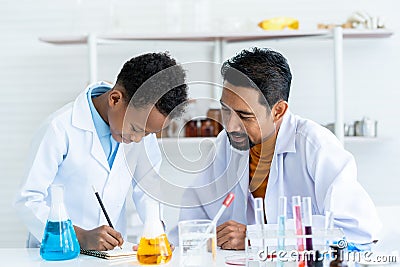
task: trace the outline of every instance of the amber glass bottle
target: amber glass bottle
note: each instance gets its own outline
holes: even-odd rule
[[[213,137],[214,135],[214,125],[213,127],[212,122],[210,119],[206,119],[201,121],[201,136],[204,137]]]
[[[211,123],[213,126],[214,133],[213,131],[213,136],[217,136],[219,133],[223,128],[222,124],[222,120],[221,109],[217,109],[211,108],[213,109],[209,109],[207,113],[207,118],[211,120]]]
[[[187,122],[185,126],[185,137],[197,137],[198,135],[197,121],[193,120],[191,120]]]

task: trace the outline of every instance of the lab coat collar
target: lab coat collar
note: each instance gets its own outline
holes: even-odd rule
[[[278,133],[275,150],[276,154],[281,154],[289,152],[296,152],[295,143],[295,139],[297,128],[297,121],[294,114],[291,113],[289,109],[288,109],[283,118],[283,120]]]
[[[91,84],[87,87],[76,99],[73,106],[72,119],[72,125],[83,130],[92,131],[90,132],[95,132],[95,128],[90,110],[90,109],[87,98],[87,92],[95,87],[100,86],[110,86],[110,84],[102,81]]]
[[[92,146],[91,153],[94,158],[110,173],[110,168],[108,162],[101,144],[96,131],[92,117],[87,97],[87,92],[93,88],[99,86],[105,86],[110,84],[103,82],[98,82],[88,86],[76,99],[73,106],[72,117],[72,126],[76,127],[85,131],[90,131],[92,134]]]
[[[109,137],[111,133],[110,131],[110,127],[108,125],[103,119],[95,107],[92,98],[93,87],[91,90],[90,88],[87,94],[87,98],[91,112],[94,123],[95,128],[99,137]],[[111,87],[102,87],[98,88],[102,91],[101,93],[107,92],[110,88]]]

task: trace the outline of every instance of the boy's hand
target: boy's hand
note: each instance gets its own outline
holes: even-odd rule
[[[220,225],[216,228],[217,232],[217,245],[223,249],[236,250],[244,250],[245,248],[246,226],[235,221],[231,220]]]
[[[109,226],[104,225],[91,230],[85,230],[79,227],[75,226],[74,227],[81,248],[89,250],[97,250],[101,251],[114,249],[117,246],[121,246],[124,241],[120,233]]]

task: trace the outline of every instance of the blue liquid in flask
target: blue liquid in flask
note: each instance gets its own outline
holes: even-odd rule
[[[55,261],[72,259],[78,256],[80,252],[80,248],[71,220],[67,219],[69,220],[59,222],[47,221],[42,243],[40,250],[40,254],[43,259],[51,261]]]

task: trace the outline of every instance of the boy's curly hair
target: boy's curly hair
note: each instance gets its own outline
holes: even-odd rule
[[[149,53],[138,56],[131,59],[125,63],[117,77],[117,83],[125,88],[127,101],[130,101],[132,105],[138,108],[144,107],[148,105],[154,105],[161,114],[173,118],[179,116],[183,113],[185,105],[188,96],[187,87],[185,83],[186,74],[182,67],[166,52],[162,53]]]

